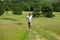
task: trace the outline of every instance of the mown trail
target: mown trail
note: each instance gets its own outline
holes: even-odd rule
[[[53,33],[50,33],[54,36],[59,40],[60,40],[60,37]]]
[[[28,31],[28,34],[26,34],[25,40],[60,40],[60,37],[54,34],[55,31],[55,28],[56,28],[56,30],[59,30],[56,27],[57,24],[59,23],[57,20],[55,20],[55,18],[54,19],[53,18],[52,19],[49,19],[49,18],[33,18],[32,31],[30,32],[27,30]],[[27,24],[24,24],[24,28],[25,26],[28,27],[28,26],[26,26]],[[24,20],[25,22],[26,23],[26,20]],[[25,29],[27,29],[26,27]],[[59,27],[59,25],[58,26]],[[56,19],[57,19],[57,18]],[[23,22],[24,23],[24,22]],[[53,33],[52,33],[53,32]]]
[[[43,37],[42,37],[42,34],[39,34],[39,32],[35,30],[32,30],[31,32],[28,31],[28,34],[26,35],[25,40],[60,40],[60,37],[59,37],[53,34],[53,33],[48,32],[48,34],[46,33],[47,35],[44,36],[44,33],[43,33]],[[44,37],[47,36],[47,37]],[[47,31],[46,31],[47,32]],[[41,32],[42,33],[42,32]],[[49,36],[50,35],[50,36]]]
[[[41,38],[41,36],[34,30],[33,30],[29,32],[28,30],[28,33],[25,38],[25,40],[45,40],[45,38]]]

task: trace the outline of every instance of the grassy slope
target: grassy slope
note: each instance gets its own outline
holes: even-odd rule
[[[14,15],[9,12],[9,14],[8,15],[4,14],[3,16],[0,16],[0,40],[23,40],[25,33],[23,27],[22,29],[22,24],[20,20],[21,19],[20,16],[18,16]]]
[[[59,40],[57,38],[52,35],[54,34],[59,36],[60,36],[60,30],[59,32],[60,28],[60,13],[58,12],[56,13],[55,11],[54,15],[57,15],[53,18],[46,18],[42,17],[40,18],[34,18],[36,19],[32,21],[35,22],[34,25],[33,25],[35,30],[41,35],[46,38],[48,39],[46,40]],[[54,33],[52,34],[50,33]],[[39,21],[36,21],[37,20]],[[37,25],[38,25],[38,26],[37,27]]]
[[[0,25],[1,23],[0,28],[0,40],[22,40],[23,37],[24,39],[26,38],[26,40],[30,40],[35,39],[35,35],[33,35],[37,33],[33,33],[33,31],[32,30],[31,34],[27,32],[26,33],[23,31],[28,30],[26,19],[26,17],[29,12],[23,12],[24,14],[23,15],[19,15],[19,16],[11,14],[11,12],[9,12],[9,13],[6,17],[6,13],[2,16],[0,18]],[[60,36],[60,12],[55,12],[54,15],[57,15],[55,17],[51,18],[47,18],[41,17],[37,18],[33,18],[33,24],[32,22],[33,26],[32,24],[32,29],[38,33],[41,37],[42,38],[46,38],[46,40],[59,40],[50,33],[52,33],[58,35],[56,36]],[[28,37],[27,35],[31,35],[33,37]],[[3,27],[3,25],[4,25],[4,26]],[[10,26],[7,26],[8,25]],[[24,34],[25,34],[25,35],[24,36]],[[25,37],[25,38],[24,38],[24,37]]]
[[[33,20],[35,23],[34,23],[36,27],[40,29],[40,28],[44,30],[50,31],[56,33],[58,35],[60,35],[60,30],[59,32],[60,28],[60,13],[58,12],[59,13],[54,13],[56,16],[52,18],[36,18],[35,21]],[[37,20],[39,21],[36,21]],[[38,25],[38,26],[37,27],[37,25]]]

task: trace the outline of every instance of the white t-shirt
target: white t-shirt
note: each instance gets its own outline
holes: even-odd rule
[[[28,19],[28,23],[31,23],[32,21],[32,14],[31,16],[27,16]]]

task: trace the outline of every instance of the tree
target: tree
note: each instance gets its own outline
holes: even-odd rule
[[[44,3],[42,7],[42,11],[44,16],[47,17],[53,17],[53,8],[51,4],[49,3]]]
[[[22,9],[19,5],[18,3],[14,3],[12,6],[12,8],[13,14],[17,15],[21,15],[22,13]]]
[[[60,12],[60,1],[56,2],[55,2],[51,5],[53,6],[53,10],[57,12]]]
[[[4,7],[2,2],[0,2],[0,16],[3,15],[4,11]]]
[[[37,17],[40,16],[40,2],[35,1],[35,3],[33,5],[33,17]]]

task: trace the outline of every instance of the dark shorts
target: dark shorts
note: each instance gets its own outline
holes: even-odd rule
[[[31,26],[31,22],[29,22],[28,24],[29,28]]]

